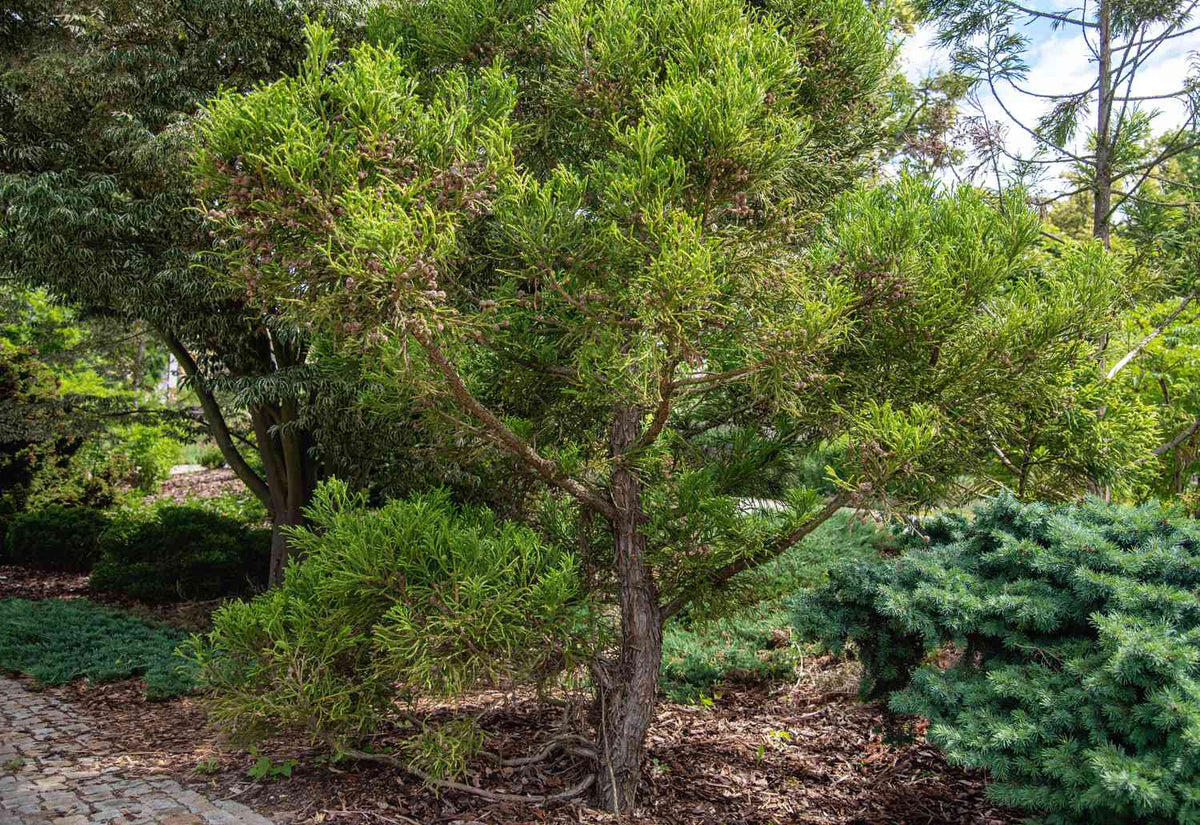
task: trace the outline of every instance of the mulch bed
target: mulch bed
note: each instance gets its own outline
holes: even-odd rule
[[[219,468],[177,474],[169,477],[164,481],[158,492],[148,498],[152,500],[171,499],[182,504],[198,498],[210,498],[229,493],[243,492],[247,489],[231,469]]]
[[[0,565],[0,598],[46,599],[51,598],[62,599],[85,598],[93,602],[110,606],[147,620],[162,622],[189,631],[201,631],[209,628],[211,614],[221,605],[221,600],[158,604],[149,604],[135,600],[123,594],[89,589],[89,575],[39,570],[13,565]]]
[[[1018,822],[1022,817],[988,802],[982,777],[947,765],[936,750],[922,742],[918,725],[914,743],[899,744],[885,732],[890,728],[879,709],[855,701],[856,666],[825,657],[806,663],[795,685],[730,686],[707,708],[663,702],[651,731],[639,813],[618,820],[633,825],[820,825],[864,823],[907,825],[995,825]],[[217,798],[235,798],[282,823],[381,823],[471,825],[558,825],[618,822],[616,818],[574,802],[547,809],[512,803],[496,803],[454,791],[433,792],[411,776],[388,767],[342,761],[332,765],[322,751],[285,738],[264,744],[260,750],[274,761],[297,760],[291,779],[256,783],[246,776],[256,757],[225,742],[206,725],[204,711],[196,697],[150,704],[137,680],[97,685],[78,683],[50,689],[63,700],[83,704],[105,736],[124,748],[123,760],[131,770],[166,774]],[[528,694],[478,693],[457,706],[458,712],[478,715],[492,751],[513,755],[530,753],[549,738],[562,712]],[[188,629],[202,629],[218,602],[152,606],[87,592],[87,577],[0,566],[0,597],[45,598],[90,598]],[[560,792],[580,779],[582,769],[567,757],[520,771],[483,764],[466,781],[494,790],[538,794]]]

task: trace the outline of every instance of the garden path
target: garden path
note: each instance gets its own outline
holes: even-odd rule
[[[0,825],[233,825],[270,825],[271,821],[236,801],[210,799],[166,777],[133,774],[122,762],[122,751],[103,737],[82,713],[49,695],[25,691],[20,682],[0,677]]]

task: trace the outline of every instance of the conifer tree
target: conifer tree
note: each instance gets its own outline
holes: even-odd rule
[[[1038,221],[1021,208],[995,209],[969,188],[948,196],[912,179],[876,190],[854,189],[886,127],[892,56],[885,23],[859,0],[777,0],[753,9],[737,1],[447,0],[382,9],[371,21],[372,40],[334,66],[331,33],[313,27],[309,55],[297,76],[214,100],[204,123],[195,172],[222,264],[256,300],[337,335],[345,349],[366,352],[381,392],[409,399],[468,444],[483,444],[510,457],[545,489],[543,529],[578,548],[591,593],[613,625],[589,666],[596,693],[596,802],[614,811],[634,808],[647,727],[653,718],[664,622],[682,610],[718,609],[715,594],[794,544],[840,508],[870,497],[929,495],[956,468],[991,453],[980,433],[1013,434],[1015,407],[1054,399],[1062,371],[1093,355],[1092,334],[1127,289],[1122,270],[1095,244],[1052,259],[1037,253]],[[840,438],[849,456],[827,496],[772,474],[778,463]],[[769,477],[782,509],[758,511],[745,499]]]

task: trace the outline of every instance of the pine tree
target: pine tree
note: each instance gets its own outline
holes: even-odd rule
[[[458,438],[448,463],[484,446],[507,456],[542,487],[542,524],[579,551],[586,576],[613,625],[589,666],[598,701],[596,803],[621,812],[633,808],[658,679],[663,623],[681,610],[718,609],[717,592],[798,541],[844,505],[890,495],[923,498],[991,450],[978,437],[989,429],[1008,438],[1020,424],[1013,410],[1057,399],[1062,372],[1093,356],[1092,334],[1128,288],[1122,270],[1097,243],[1052,259],[1038,254],[1036,219],[1011,203],[998,210],[968,188],[944,197],[935,186],[907,179],[880,189],[855,189],[885,131],[891,58],[886,22],[857,0],[778,1],[757,12],[734,0],[616,3],[449,0],[383,8],[369,26],[373,41],[331,66],[332,34],[314,27],[309,55],[297,76],[212,102],[197,157],[198,182],[222,264],[257,300],[336,335],[346,351],[365,352],[380,393],[407,400]],[[848,456],[827,497],[776,472],[779,464],[839,438]],[[770,486],[779,510],[747,504],[748,491]]]

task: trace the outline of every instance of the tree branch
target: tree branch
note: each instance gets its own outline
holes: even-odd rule
[[[671,380],[679,361],[679,357],[674,357],[667,360],[664,364],[660,375],[659,390],[660,397],[650,425],[632,446],[631,450],[637,450],[652,444],[664,428],[670,413],[674,387]]]
[[[530,445],[508,427],[490,410],[471,394],[455,366],[436,344],[428,330],[413,324],[408,331],[421,345],[432,362],[445,379],[452,395],[460,406],[480,422],[491,439],[506,449],[549,483],[569,493],[582,503],[609,519],[616,518],[617,512],[611,503],[563,471],[558,464],[542,456]]]
[[[745,557],[729,564],[712,574],[707,581],[708,585],[715,588],[723,585],[739,573],[759,566],[779,556],[807,536],[836,513],[840,509],[850,503],[854,497],[850,492],[841,491],[826,503],[822,509],[789,532],[781,536],[761,553],[753,557]],[[679,612],[690,600],[687,594],[681,594],[666,606],[661,614],[663,619],[669,618]]]
[[[1197,418],[1185,429],[1170,441],[1162,445],[1154,450],[1154,455],[1159,456],[1166,454],[1177,447],[1193,435],[1200,427],[1200,418]]]
[[[1195,292],[1185,297],[1176,309],[1171,312],[1165,320],[1161,323],[1113,366],[1106,375],[1106,380],[1111,380],[1125,367],[1133,360],[1169,326],[1186,308],[1195,297]]]
[[[251,468],[233,442],[231,434],[219,405],[207,387],[196,362],[181,342],[174,335],[160,330],[159,335],[186,373],[200,402],[214,439],[230,467],[238,477],[261,502],[270,509],[271,503],[270,490],[262,478]]]

